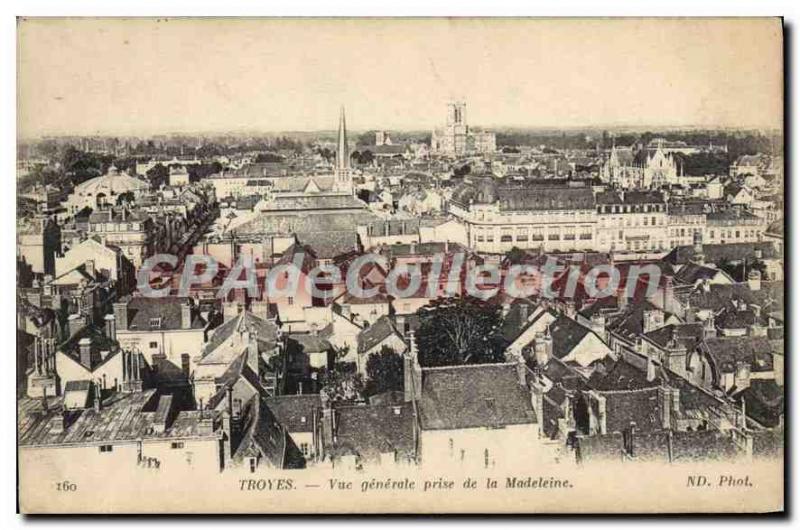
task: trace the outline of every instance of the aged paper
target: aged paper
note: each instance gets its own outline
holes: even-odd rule
[[[18,25],[17,271],[17,426],[20,510],[25,513],[490,513],[768,513],[784,508],[784,284],[783,29],[781,19],[227,19],[19,18]]]

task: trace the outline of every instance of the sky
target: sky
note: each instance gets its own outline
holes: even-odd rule
[[[503,127],[671,126],[781,128],[783,111],[782,31],[779,19],[304,19],[22,19],[18,25],[18,135],[22,138],[64,134],[98,134],[141,135],[174,132],[306,131],[335,129],[340,105],[346,106],[349,129],[426,130],[443,124],[448,100],[465,100],[470,126]]]

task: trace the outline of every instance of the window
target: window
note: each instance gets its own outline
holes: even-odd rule
[[[512,242],[512,236],[510,235],[502,235],[500,241],[503,242]]]
[[[309,444],[307,443],[301,443],[300,445],[300,449],[303,455],[307,457],[309,454]]]
[[[113,450],[113,446],[111,445],[103,445],[99,446],[99,452],[104,453],[112,452]]]
[[[158,342],[154,341],[150,341],[152,342],[149,342],[149,346],[151,349],[155,349],[158,348]]]
[[[288,297],[287,300],[287,304],[290,305],[290,306],[294,304],[294,298],[292,297]]]
[[[251,473],[255,473],[257,466],[257,458],[252,456],[249,460],[250,469]]]
[[[490,459],[489,458],[489,450],[487,449],[485,449],[484,454],[484,460],[485,468],[488,468],[489,466]]]
[[[171,449],[183,449],[184,447],[184,442],[180,441],[182,442],[172,442],[171,445]]]
[[[160,328],[161,326],[161,317],[153,317],[155,318],[150,318],[149,323],[150,327],[156,329]]]

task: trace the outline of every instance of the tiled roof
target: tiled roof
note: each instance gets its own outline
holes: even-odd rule
[[[358,352],[363,353],[371,349],[380,344],[393,334],[396,335],[402,339],[402,337],[396,329],[394,324],[388,316],[384,315],[379,318],[371,325],[360,332],[357,338],[358,344]]]
[[[756,252],[760,251],[763,259],[781,259],[781,255],[773,244],[769,242],[762,242],[758,243],[703,244],[702,248],[705,262],[718,263],[724,260],[735,261],[742,261],[746,259],[751,262],[756,259]],[[664,259],[670,263],[676,265],[690,263],[696,254],[694,244],[675,247]]]
[[[382,454],[393,453],[399,461],[409,461],[415,457],[414,434],[414,413],[411,403],[400,405],[362,405],[338,407],[334,409],[336,427],[335,431],[336,441],[331,451],[334,457],[349,455],[355,455],[367,462],[375,462]]]
[[[734,395],[733,398],[737,400],[744,399],[746,414],[762,425],[769,428],[775,427],[779,425],[780,417],[784,412],[784,389],[773,380],[757,380],[751,380],[749,387]]]
[[[537,417],[532,405],[530,391],[519,383],[516,363],[469,365],[422,369],[422,395],[419,406],[422,429],[445,429],[492,428],[510,425],[536,423]]]
[[[200,415],[199,411],[179,411],[163,432],[151,429],[159,396],[153,389],[131,394],[116,394],[104,400],[102,408],[98,411],[93,408],[68,413],[66,425],[62,432],[51,430],[51,424],[55,417],[61,417],[62,411],[50,408],[47,413],[41,410],[19,416],[18,423],[20,445],[41,445],[77,443],[84,445],[143,439],[186,438],[201,436],[199,427]]]
[[[560,359],[566,356],[589,334],[594,332],[570,318],[561,314],[549,327],[551,338],[552,336],[553,354],[556,358]]]
[[[130,299],[128,303],[128,329],[138,331],[149,331],[151,327],[151,321],[156,318],[160,319],[160,324],[157,330],[175,330],[182,329],[182,311],[181,306],[186,303],[192,304],[192,310],[191,329],[203,329],[207,324],[189,298],[170,297],[154,298],[137,296]]]
[[[718,370],[722,373],[735,373],[737,362],[743,362],[750,365],[752,371],[756,372],[763,371],[772,371],[773,363],[771,352],[772,348],[766,337],[748,336],[744,337],[721,337],[705,339],[704,344],[706,350],[713,360]]]
[[[289,433],[298,432],[312,432],[313,428],[313,416],[316,410],[320,408],[321,403],[319,394],[300,394],[296,395],[285,395],[266,398],[266,403],[278,421]]]

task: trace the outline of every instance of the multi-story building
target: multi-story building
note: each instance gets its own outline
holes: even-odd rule
[[[591,187],[555,185],[546,181],[527,187],[497,184],[492,177],[483,177],[471,184],[465,184],[456,190],[447,204],[448,211],[460,219],[465,224],[469,246],[479,252],[494,253],[504,253],[515,247],[523,249],[540,249],[544,251],[561,252],[593,249],[595,245],[595,228],[596,222],[594,198]]]
[[[141,266],[144,260],[153,253],[154,245],[154,222],[150,216],[137,212],[129,212],[125,206],[117,208],[109,208],[94,212],[89,216],[88,225],[88,236],[98,238],[102,243],[120,248],[126,256],[137,268]]]
[[[642,191],[610,191],[597,194],[596,199],[597,218],[595,250],[628,251],[665,250],[669,248],[668,231],[669,222],[666,202],[660,192]]]

